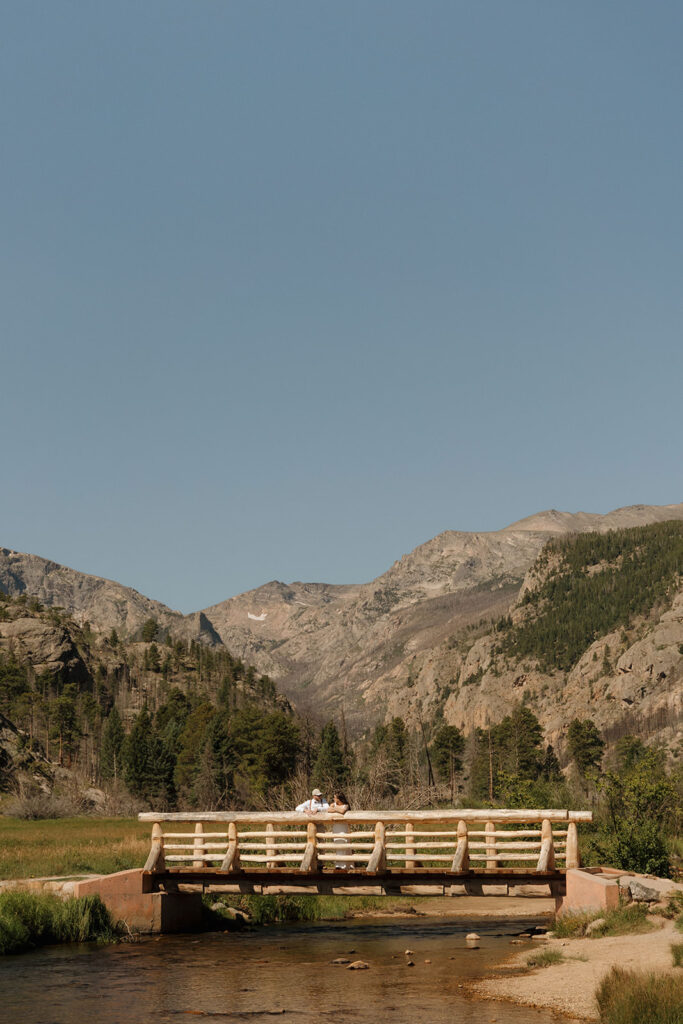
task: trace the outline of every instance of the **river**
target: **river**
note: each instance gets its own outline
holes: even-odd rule
[[[249,1021],[258,1024],[281,1017],[290,1024],[379,1024],[386,1020],[401,1024],[534,1024],[549,1024],[561,1019],[546,1011],[466,998],[464,982],[487,973],[508,954],[521,948],[509,942],[530,921],[468,921],[439,918],[380,918],[264,928],[237,932],[143,938],[140,942],[103,946],[66,946],[46,948],[29,954],[5,957],[0,965],[0,1020],[9,1024],[171,1024],[197,1017],[209,1022]],[[366,960],[370,969],[350,971],[330,962],[339,957]],[[479,949],[467,948],[464,935],[475,929],[481,937]]]

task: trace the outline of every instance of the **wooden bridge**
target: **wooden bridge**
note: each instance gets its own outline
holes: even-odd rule
[[[593,821],[591,811],[545,810],[456,810],[420,811],[356,811],[342,815],[325,812],[315,814],[264,812],[141,813],[138,819],[153,823],[151,849],[144,870],[151,891],[172,892],[330,893],[396,895],[506,894],[512,886],[549,883],[551,893],[561,894],[566,870],[579,867],[577,824]]]

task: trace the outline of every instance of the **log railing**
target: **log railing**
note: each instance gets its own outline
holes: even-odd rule
[[[399,870],[456,873],[510,870],[542,874],[579,866],[577,823],[592,821],[592,812],[559,810],[460,810],[445,811],[352,811],[343,816],[324,812],[312,816],[301,813],[253,812],[141,813],[138,819],[152,822],[152,845],[144,870],[158,872],[177,868],[203,870],[209,868],[233,874],[250,870],[311,873],[325,871],[375,875]],[[342,822],[343,831],[333,831],[333,824]]]

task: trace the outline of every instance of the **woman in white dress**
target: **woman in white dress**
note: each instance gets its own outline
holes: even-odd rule
[[[347,844],[348,826],[347,822],[342,819],[332,821],[333,843],[339,848],[334,853],[338,856],[344,856],[352,853],[352,847]],[[343,815],[348,811],[350,806],[346,795],[340,790],[335,790],[332,800],[329,805],[328,813]],[[352,862],[335,861],[335,869],[345,870],[353,866]]]

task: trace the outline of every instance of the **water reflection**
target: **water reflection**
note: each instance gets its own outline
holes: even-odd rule
[[[172,1022],[198,1017],[204,1021],[270,1021],[279,1016],[291,1024],[329,1021],[340,1024],[378,1024],[386,1019],[399,1024],[483,1024],[495,1019],[501,1024],[547,1024],[558,1019],[548,1012],[468,1000],[462,987],[467,979],[481,976],[510,951],[510,931],[521,930],[520,923],[380,919],[195,936],[167,936],[104,948],[58,947],[4,960],[0,966],[0,1020],[20,1024],[136,1024],[143,1021]],[[350,971],[329,962],[340,957],[369,962],[369,970]],[[467,948],[464,935],[475,928],[482,937],[479,949]],[[413,968],[408,966],[405,949],[412,949]]]

